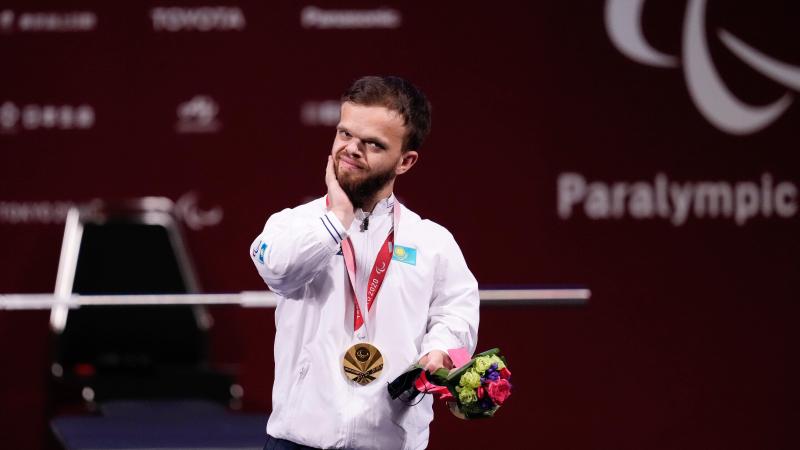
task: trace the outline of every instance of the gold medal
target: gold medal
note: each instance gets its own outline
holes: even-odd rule
[[[358,343],[349,348],[345,353],[343,360],[343,369],[347,377],[351,380],[361,385],[367,385],[379,377],[383,369],[383,358],[379,350],[371,344],[365,343]]]

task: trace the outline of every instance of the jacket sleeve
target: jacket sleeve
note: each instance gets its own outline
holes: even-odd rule
[[[346,231],[336,216],[331,212],[318,216],[300,213],[297,209],[286,209],[271,216],[267,221],[262,232],[251,244],[250,256],[258,272],[271,290],[281,295],[287,295],[304,286],[327,267],[331,257],[339,251],[341,241],[347,237]]]
[[[435,287],[428,314],[427,332],[423,339],[420,357],[434,350],[440,350],[446,353],[449,349],[464,348],[471,354],[475,352],[479,322],[479,293],[477,281],[468,268],[461,252],[453,237],[449,234],[445,247],[437,264]]]

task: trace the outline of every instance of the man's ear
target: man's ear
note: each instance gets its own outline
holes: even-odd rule
[[[395,171],[396,174],[399,175],[403,174],[410,170],[412,166],[416,163],[419,157],[418,152],[414,150],[409,150],[402,153],[401,159],[399,164]]]

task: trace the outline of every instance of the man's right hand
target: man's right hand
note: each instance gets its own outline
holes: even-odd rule
[[[328,191],[327,193],[329,202],[328,209],[334,213],[343,225],[345,229],[349,229],[354,219],[354,212],[352,203],[337,181],[334,169],[334,162],[333,157],[329,155],[326,171],[325,179]]]

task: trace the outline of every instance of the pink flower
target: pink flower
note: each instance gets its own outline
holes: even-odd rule
[[[511,384],[505,379],[501,379],[494,382],[489,383],[488,388],[488,393],[490,398],[498,405],[502,405],[506,399],[510,396],[511,392]]]
[[[478,399],[483,399],[483,398],[485,394],[485,389],[482,387],[478,387],[477,390],[477,395]]]
[[[509,379],[511,375],[511,373],[508,369],[504,367],[503,369],[499,370],[500,377],[503,379]]]

